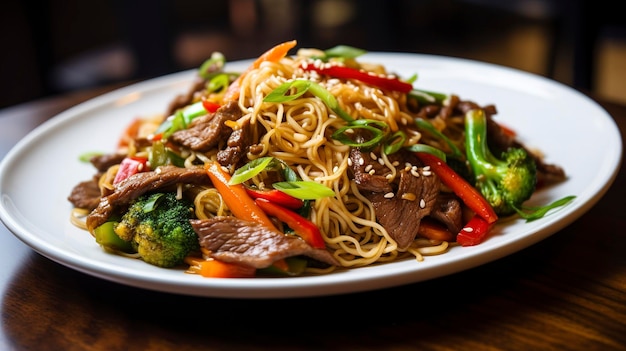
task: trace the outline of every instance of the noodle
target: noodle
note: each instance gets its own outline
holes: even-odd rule
[[[254,157],[272,156],[283,161],[296,170],[303,180],[313,180],[334,189],[338,196],[316,200],[313,204],[311,219],[321,229],[328,247],[344,267],[363,266],[392,260],[404,255],[382,225],[377,222],[373,206],[358,190],[348,176],[348,164],[350,147],[330,139],[331,130],[339,129],[345,122],[332,112],[323,101],[315,97],[306,96],[282,103],[263,102],[264,98],[280,85],[290,80],[307,79],[315,81],[330,91],[349,114],[386,123],[392,132],[398,130],[398,125],[406,125],[412,118],[402,107],[406,102],[399,93],[384,94],[380,89],[354,81],[342,81],[338,79],[325,80],[313,74],[303,72],[299,68],[307,58],[302,56],[285,58],[277,63],[265,63],[255,70],[248,72],[241,82],[241,92],[238,102],[244,114],[242,118],[261,125],[263,130],[260,142],[263,151]],[[447,245],[420,240],[418,246],[405,250],[420,260],[422,255],[443,253],[448,249]],[[385,154],[380,154],[380,161],[391,170],[390,181],[396,177],[397,171]],[[418,142],[420,135],[411,135],[411,142]]]

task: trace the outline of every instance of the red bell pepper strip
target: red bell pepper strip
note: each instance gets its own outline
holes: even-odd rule
[[[116,184],[136,173],[149,170],[149,166],[147,164],[149,158],[141,157],[126,157],[121,162],[118,170],[113,182],[113,184]]]
[[[301,208],[304,204],[304,201],[300,199],[294,197],[276,189],[264,190],[255,189],[251,188],[246,188],[247,192],[253,199],[262,198],[279,205],[287,208],[296,210]]]
[[[317,226],[312,222],[293,211],[280,206],[262,198],[259,198],[254,201],[267,215],[275,217],[287,224],[292,229],[310,245],[313,247],[318,249],[325,248],[325,242]]]
[[[474,215],[468,222],[460,231],[457,236],[456,240],[459,245],[464,246],[471,246],[479,244],[484,240],[494,223],[488,223],[484,218],[479,215]]]
[[[209,113],[213,113],[217,111],[221,106],[220,104],[204,99],[202,100],[202,104],[205,110]]]
[[[441,159],[431,154],[422,152],[416,152],[417,157],[425,164],[430,167],[433,172],[440,178],[445,185],[452,189],[457,196],[475,213],[479,215],[489,223],[494,223],[499,218],[491,206],[477,189],[472,186],[452,169]]]
[[[398,91],[404,93],[408,93],[413,89],[412,85],[397,78],[379,75],[369,72],[351,67],[331,65],[328,66],[324,65],[318,66],[311,64],[305,64],[301,68],[308,71],[314,71],[320,74],[342,79],[353,79],[358,80],[366,84],[374,86],[384,90]]]

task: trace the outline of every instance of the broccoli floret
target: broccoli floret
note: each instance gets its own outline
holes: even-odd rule
[[[523,148],[513,147],[506,150],[498,158],[492,154],[487,144],[487,118],[483,110],[477,109],[466,112],[465,118],[466,138],[466,155],[475,177],[475,186],[492,206],[497,214],[503,216],[514,214],[516,210],[521,208],[522,203],[530,198],[536,188],[536,163]]]
[[[193,205],[185,199],[177,199],[175,193],[154,193],[141,196],[132,203],[115,228],[115,233],[121,238],[130,242],[139,255],[146,262],[161,267],[173,267],[183,263],[185,258],[191,251],[199,249],[198,237],[189,221],[193,214]]]

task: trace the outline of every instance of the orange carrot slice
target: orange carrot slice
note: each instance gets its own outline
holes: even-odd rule
[[[231,101],[238,99],[239,97],[241,85],[241,81],[245,75],[251,71],[260,67],[261,63],[266,62],[277,62],[284,58],[291,49],[296,46],[297,42],[296,40],[292,40],[276,45],[261,55],[243,72],[242,72],[228,88],[224,95],[223,100],[224,102]]]

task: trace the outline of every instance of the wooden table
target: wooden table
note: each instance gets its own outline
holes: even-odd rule
[[[317,298],[254,300],[219,299],[182,296],[139,289],[95,278],[60,265],[36,253],[13,236],[4,226],[0,226],[0,290],[2,294],[2,327],[0,331],[0,350],[319,350],[326,349],[361,350],[626,350],[626,172],[622,169],[607,194],[587,213],[564,229],[545,240],[510,256],[461,273],[405,286],[370,292]],[[15,142],[37,125],[65,109],[103,91],[90,91],[20,105],[0,111],[0,157],[4,156]],[[626,106],[596,100],[615,118],[626,140]]]

